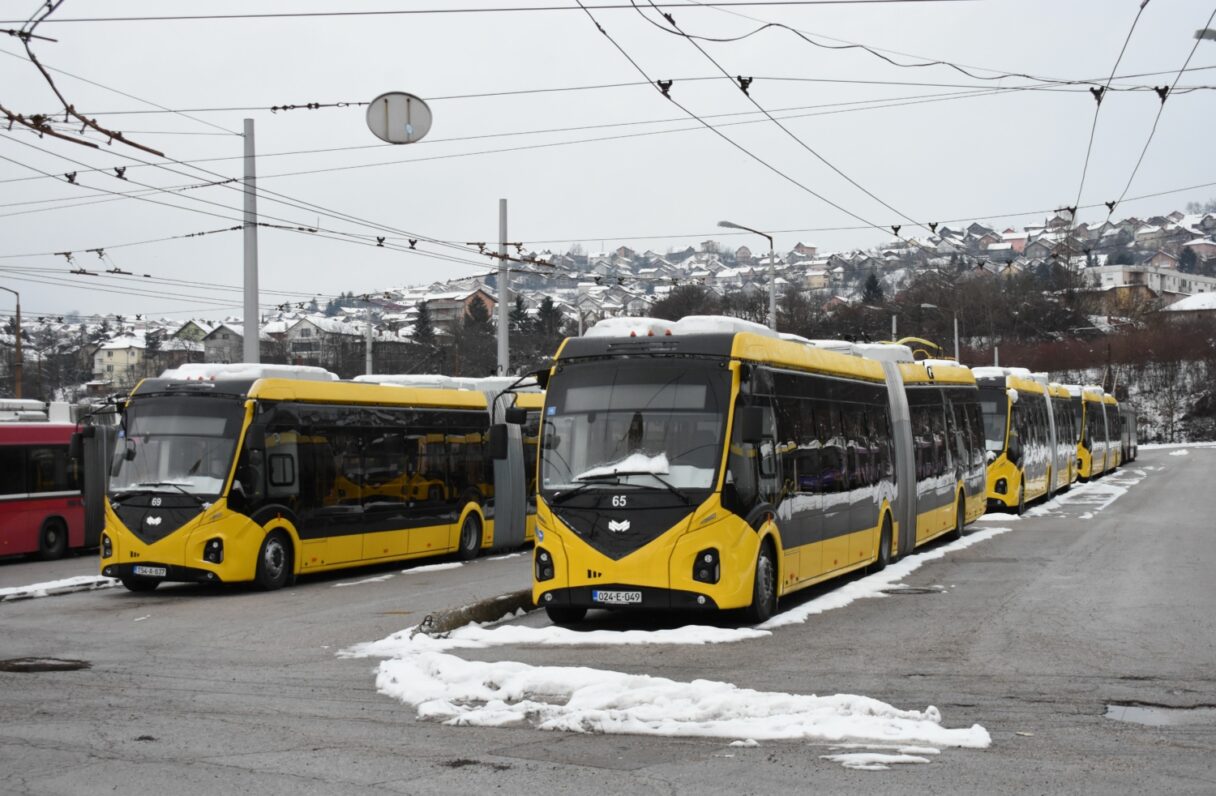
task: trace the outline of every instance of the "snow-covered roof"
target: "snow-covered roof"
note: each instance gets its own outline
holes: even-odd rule
[[[1175,312],[1194,311],[1216,311],[1216,292],[1207,292],[1193,295],[1172,304],[1164,308],[1165,311]]]
[[[243,363],[230,364],[212,363],[187,363],[175,368],[165,370],[160,377],[167,379],[220,381],[225,380],[245,380],[265,378],[282,378],[315,381],[335,381],[339,378],[334,374],[320,367]]]

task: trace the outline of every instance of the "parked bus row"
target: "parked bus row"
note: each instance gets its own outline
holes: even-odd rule
[[[967,369],[950,360],[916,360],[909,345],[806,340],[730,318],[688,317],[676,322],[614,318],[564,342],[542,384],[547,389],[541,439],[533,598],[559,624],[578,622],[590,608],[619,607],[740,609],[748,621],[763,621],[775,611],[779,598],[862,567],[878,568],[942,535],[960,536],[990,503],[1016,507],[1116,467],[1120,460],[1115,399],[1086,388],[1078,411],[1069,389],[1023,370]]]

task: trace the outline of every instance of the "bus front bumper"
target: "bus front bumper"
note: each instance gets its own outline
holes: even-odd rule
[[[704,609],[717,610],[717,604],[710,595],[681,590],[623,584],[603,584],[594,586],[580,586],[539,591],[536,602],[539,607],[554,606],[572,606],[592,608],[623,609],[664,609],[685,610]],[[544,583],[536,583],[537,588],[541,587]]]
[[[136,564],[110,564],[102,567],[101,574],[108,577],[119,578],[135,578],[167,582],[223,583],[221,579],[216,573],[203,569],[149,561]],[[162,570],[164,574],[158,574]]]

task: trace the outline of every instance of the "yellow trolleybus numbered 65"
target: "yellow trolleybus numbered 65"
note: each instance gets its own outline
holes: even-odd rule
[[[863,566],[879,566],[944,533],[962,534],[965,524],[983,512],[983,435],[975,385],[969,370],[947,362],[929,366],[913,362],[909,348],[784,339],[767,328],[734,319],[690,317],[674,323],[645,319],[611,319],[562,344],[548,377],[541,436],[533,597],[556,623],[575,622],[591,607],[745,609],[748,620],[760,621],[772,614],[780,596]]]

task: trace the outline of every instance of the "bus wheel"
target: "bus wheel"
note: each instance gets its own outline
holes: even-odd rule
[[[880,537],[879,549],[877,559],[873,567],[874,571],[882,571],[889,564],[891,559],[892,539],[892,530],[890,517],[887,514],[884,519]]]
[[[963,495],[960,493],[958,497],[958,505],[956,513],[956,525],[951,534],[951,539],[955,540],[959,540],[963,538],[965,533],[965,504]]]
[[[131,592],[142,593],[154,591],[159,586],[159,581],[152,579],[136,576],[121,577],[121,582],[124,587]]]
[[[457,556],[460,560],[467,561],[476,558],[480,551],[482,536],[481,523],[476,513],[470,512],[466,517],[462,525],[458,545]]]
[[[281,531],[275,531],[268,535],[262,543],[258,556],[255,578],[257,585],[267,591],[279,589],[286,585],[290,579],[292,568],[292,551],[290,541]]]
[[[1025,493],[1024,484],[1019,486],[1018,501],[1016,511],[1016,515],[1019,516],[1023,515],[1025,511]]]
[[[41,560],[50,560],[62,558],[67,551],[68,535],[67,530],[62,521],[54,518],[45,523],[40,536],[38,556]]]
[[[587,612],[587,607],[564,605],[552,605],[545,607],[546,613],[551,622],[557,625],[562,626],[575,624],[581,621],[585,616]]]
[[[771,542],[766,540],[762,545],[757,561],[754,579],[752,603],[743,612],[744,620],[750,624],[758,624],[764,622],[776,612],[777,604],[777,573],[776,562]]]

